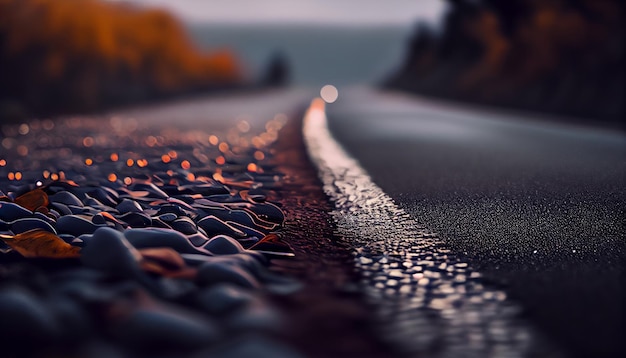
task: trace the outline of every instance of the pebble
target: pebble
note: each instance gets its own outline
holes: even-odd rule
[[[17,288],[3,288],[0,292],[0,336],[0,340],[3,352],[10,351],[14,349],[29,351],[33,345],[49,343],[55,339],[59,333],[59,327],[58,323],[42,301],[30,292]]]
[[[17,220],[21,218],[32,216],[32,212],[16,204],[8,202],[0,202],[0,220],[7,222],[11,222]]]
[[[92,122],[78,117],[66,120],[59,119],[50,131],[31,126],[31,134],[18,139],[29,148],[29,160],[19,164],[22,168],[12,168],[13,159],[0,169],[0,196],[7,193],[0,205],[0,232],[11,235],[36,228],[55,233],[66,242],[82,248],[80,261],[62,263],[36,275],[26,274],[10,283],[0,280],[0,343],[5,344],[7,338],[26,342],[36,352],[49,346],[64,347],[60,356],[179,356],[199,350],[225,356],[273,356],[298,357],[287,348],[259,336],[253,340],[242,340],[242,345],[215,352],[215,347],[250,330],[273,332],[280,327],[280,318],[264,299],[264,294],[296,292],[294,281],[278,279],[267,270],[268,261],[263,254],[246,250],[271,231],[279,230],[285,219],[282,209],[268,201],[267,188],[273,188],[278,177],[268,165],[268,175],[247,171],[257,148],[240,149],[232,143],[226,153],[201,138],[201,130],[194,129],[193,136],[182,132],[168,133],[148,147],[146,139],[153,136],[153,127],[135,128],[132,119],[117,126],[115,118]],[[171,248],[181,255],[187,267],[168,268],[165,261],[163,275],[148,270],[139,249],[160,247]],[[49,205],[32,211],[8,201],[38,188],[48,195]],[[0,278],[5,274],[4,253],[5,244],[0,241]],[[22,172],[23,179],[7,181],[7,172]],[[72,146],[89,138],[96,139],[92,146]],[[218,156],[225,156],[227,164],[216,166]],[[95,137],[104,127],[111,131],[104,137]],[[176,274],[176,269],[184,269],[181,279],[167,276]],[[57,136],[65,146],[49,145]],[[19,157],[10,148],[4,158]],[[185,306],[197,309],[192,313],[178,308]],[[212,318],[219,318],[221,325],[218,329]],[[227,335],[220,331],[224,327],[231,327]],[[127,158],[134,158],[134,165],[127,165]],[[261,133],[249,133],[248,141]],[[20,265],[31,266],[30,262],[20,261]],[[222,139],[226,134],[215,133]]]
[[[205,249],[215,254],[222,255],[236,254],[242,252],[244,249],[242,245],[234,239],[225,235],[219,235],[210,239],[204,246]]]
[[[141,256],[137,250],[130,244],[123,234],[114,229],[106,227],[102,227],[95,231],[92,238],[86,243],[81,252],[81,262],[88,267],[124,276],[137,272],[139,269],[137,262]]]
[[[63,215],[57,220],[56,227],[57,232],[61,234],[68,234],[76,236],[79,236],[83,234],[89,234],[93,233],[100,227],[92,222],[88,219],[84,217],[76,215]]]
[[[125,319],[121,320],[116,328],[116,333],[124,343],[132,347],[147,349],[151,351],[170,350],[192,350],[197,349],[217,341],[219,337],[219,332],[216,326],[210,322],[176,312],[172,312],[162,309],[137,309]]]
[[[255,277],[240,267],[235,266],[224,262],[206,262],[199,267],[197,278],[198,283],[202,285],[209,285],[224,282],[234,284],[244,288],[253,288],[257,289],[260,288],[260,284]]]
[[[129,229],[124,232],[124,236],[135,248],[163,247],[169,247],[181,253],[200,253],[211,254],[203,249],[194,247],[187,238],[186,236],[179,232],[174,230],[150,228],[143,229]]]
[[[226,283],[219,283],[199,292],[196,296],[196,304],[208,313],[216,315],[223,315],[243,306],[253,300],[253,295],[249,291],[238,286]]]

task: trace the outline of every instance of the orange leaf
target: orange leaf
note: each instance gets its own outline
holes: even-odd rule
[[[39,207],[46,207],[49,203],[48,196],[43,190],[39,189],[35,189],[20,196],[15,199],[15,203],[29,210],[33,211]]]
[[[158,274],[166,277],[175,278],[179,278],[194,279],[197,273],[197,269],[193,268],[187,267],[183,259],[177,251],[167,247],[160,247],[158,248],[149,248],[138,250],[143,255],[140,264],[141,268],[145,271]]]
[[[47,231],[39,229],[35,229],[13,236],[0,235],[0,239],[23,256],[29,258],[75,258],[80,256],[80,248],[68,244],[56,235]]]
[[[255,244],[250,247],[249,250],[254,250],[263,253],[280,256],[289,256],[287,257],[295,256],[291,247],[288,243],[281,239],[278,235],[274,234],[269,234]]]

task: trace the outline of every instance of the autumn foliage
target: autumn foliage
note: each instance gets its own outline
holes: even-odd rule
[[[390,86],[449,98],[592,118],[602,121],[616,122],[623,115],[624,83],[624,46],[623,29],[624,3],[620,0],[449,0],[450,8],[440,32],[421,26],[411,42],[409,56],[404,66],[389,82]]]
[[[233,55],[227,51],[202,53],[193,47],[180,24],[169,14],[160,10],[150,10],[133,7],[127,4],[88,0],[0,0],[0,100],[16,102],[32,111],[92,110],[106,105],[123,103],[179,93],[232,86],[241,81],[239,68]]]

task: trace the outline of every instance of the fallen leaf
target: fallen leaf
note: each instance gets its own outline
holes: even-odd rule
[[[294,252],[290,245],[283,240],[276,234],[268,234],[262,239],[258,242],[250,247],[249,250],[252,250],[271,255],[282,256],[295,256]]]
[[[80,248],[70,245],[53,233],[39,229],[34,229],[12,236],[4,235],[0,235],[0,238],[8,245],[23,256],[29,258],[76,258],[80,256]]]
[[[15,203],[29,210],[33,211],[40,207],[47,207],[49,203],[48,195],[42,190],[38,188],[28,192],[20,196],[15,199]]]
[[[161,247],[157,248],[152,248],[140,249],[139,251],[142,257],[139,263],[141,268],[145,271],[172,278],[181,278],[194,279],[197,274],[197,269],[193,268],[187,266],[184,260],[178,252],[168,247]]]

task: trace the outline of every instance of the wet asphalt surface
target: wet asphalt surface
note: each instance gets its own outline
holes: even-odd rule
[[[573,357],[615,357],[624,353],[625,291],[624,264],[626,260],[624,217],[626,158],[626,136],[619,132],[570,126],[521,115],[451,106],[399,95],[379,93],[364,89],[340,90],[340,100],[327,107],[330,128],[336,138],[356,158],[377,184],[420,223],[439,233],[456,254],[460,255],[492,285],[503,290],[522,306],[524,316],[551,341]]]

